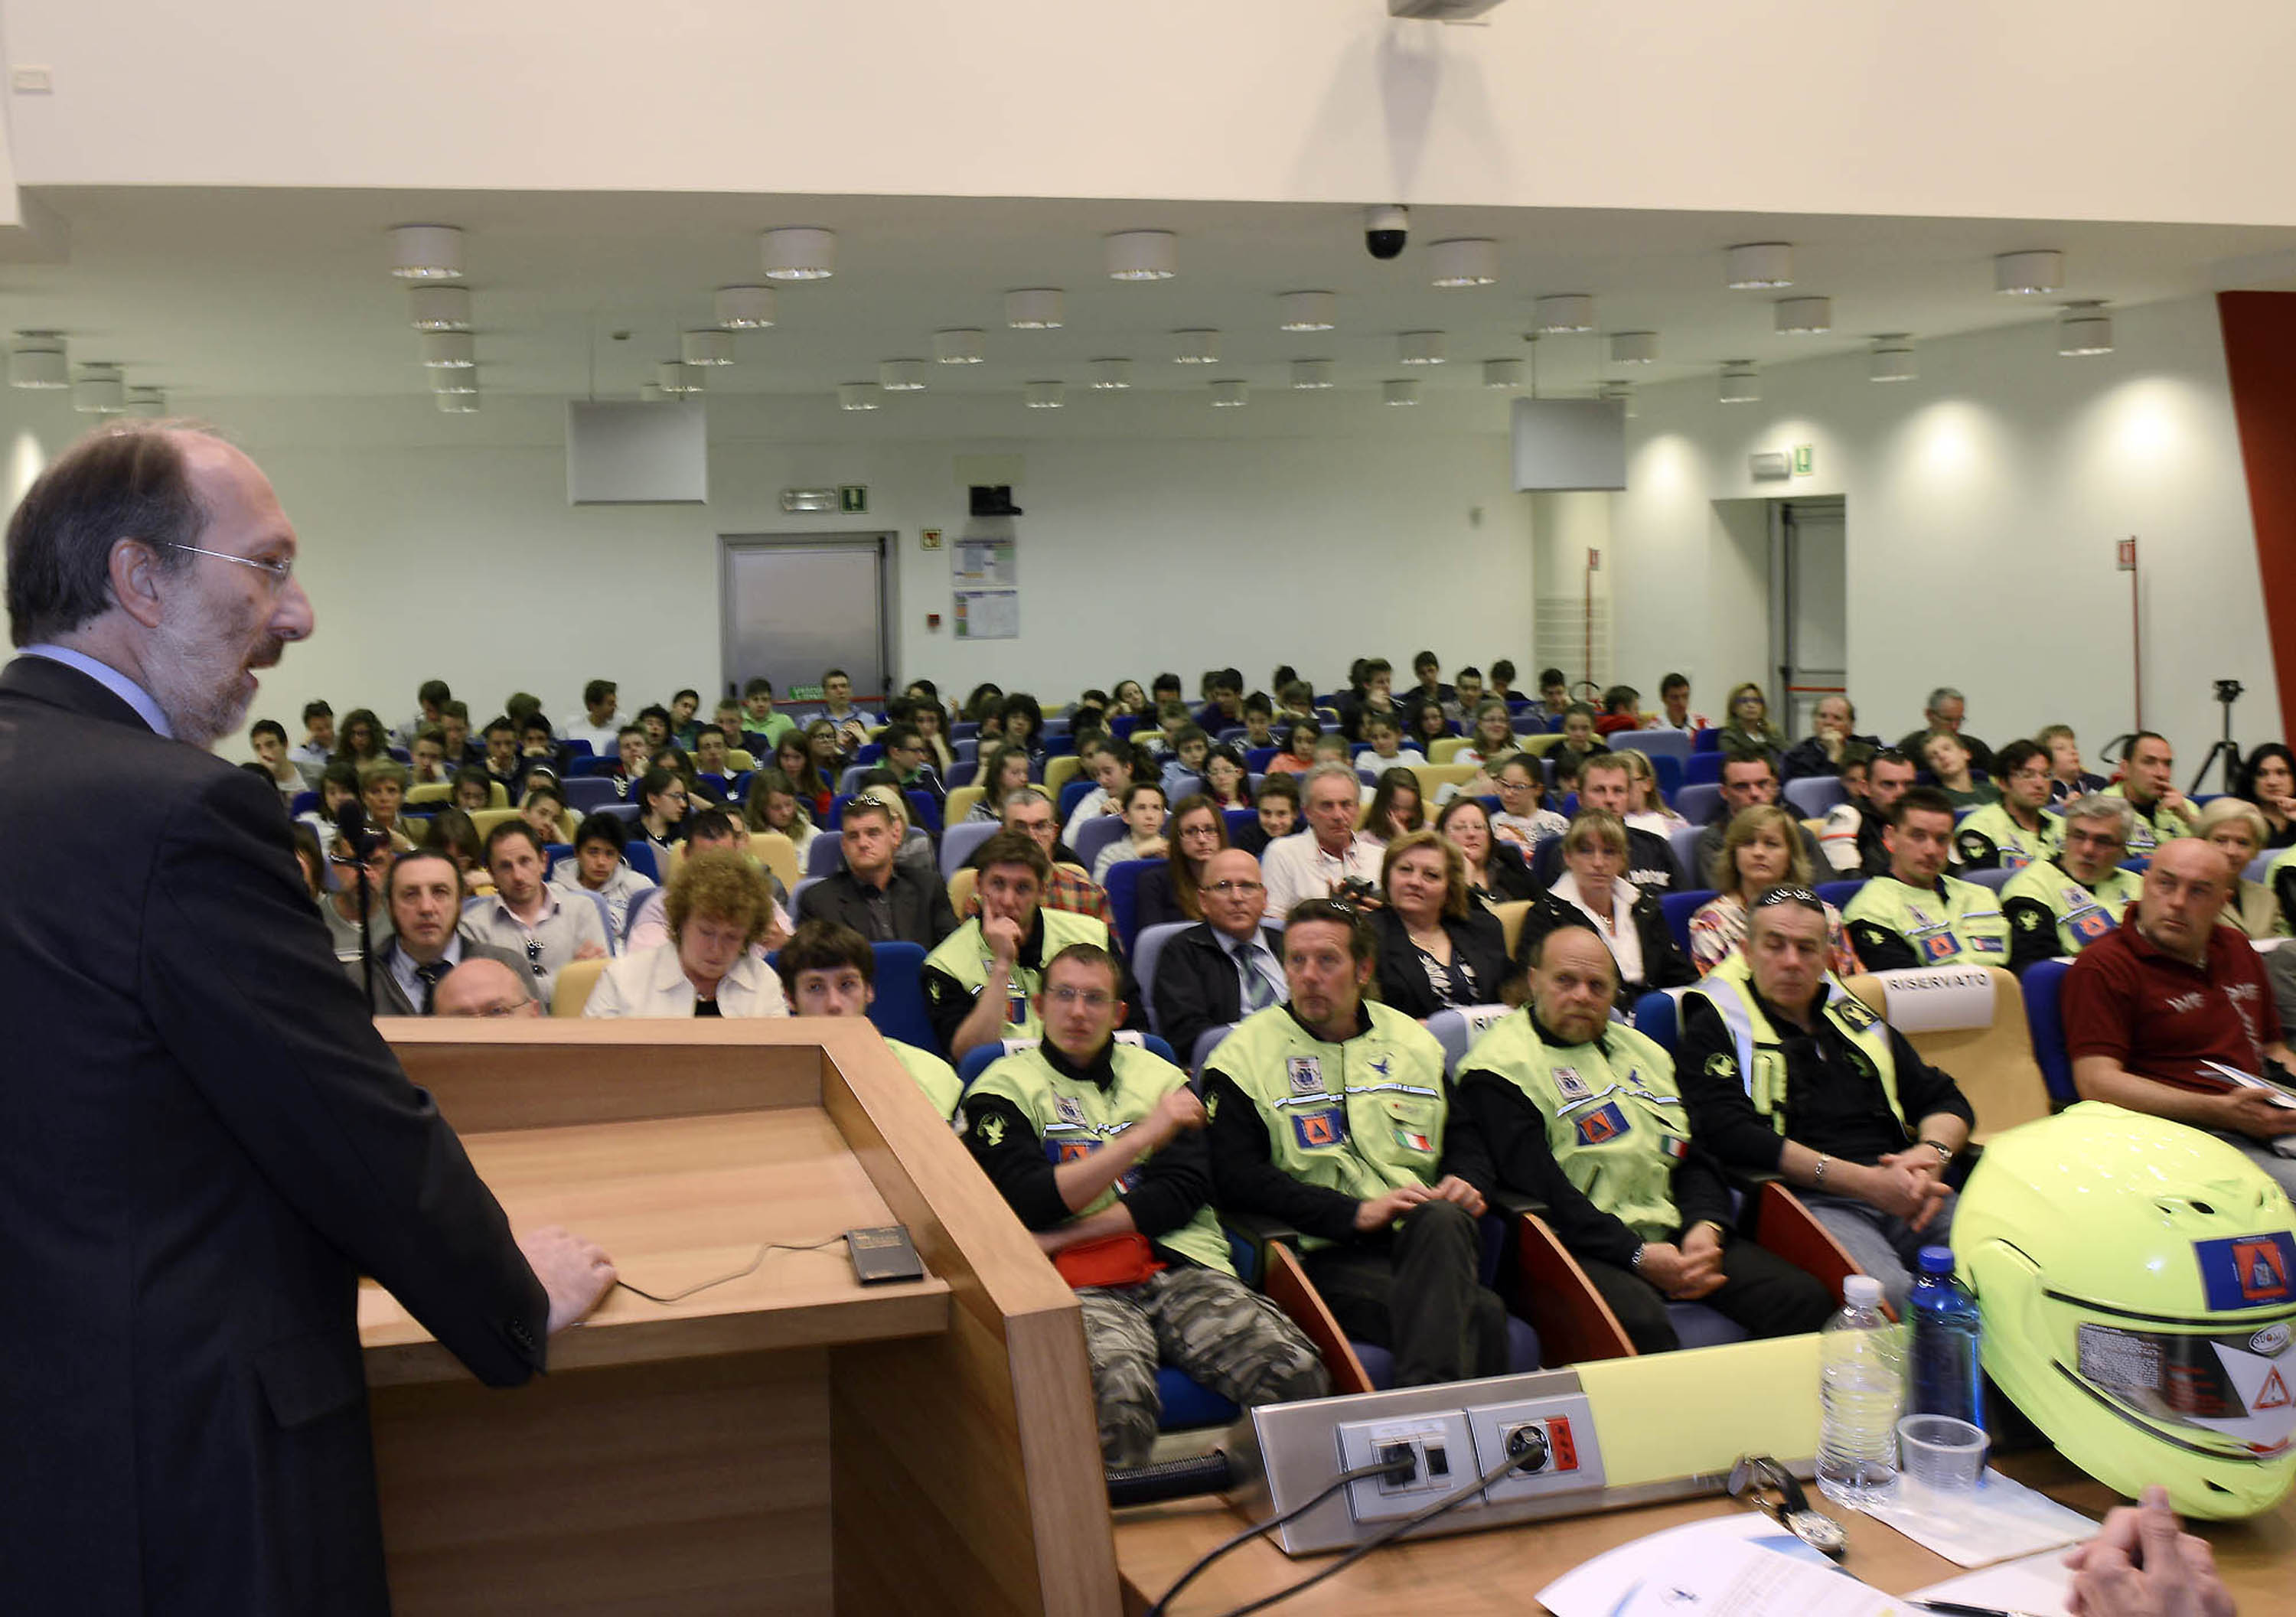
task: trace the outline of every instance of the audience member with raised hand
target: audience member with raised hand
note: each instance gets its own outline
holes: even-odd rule
[[[1879,739],[1855,733],[1855,708],[1846,694],[1835,694],[1823,697],[1813,710],[1811,734],[1786,751],[1779,767],[1782,784],[1800,778],[1839,776],[1848,748],[1861,743],[1878,750]]]
[[[1541,890],[1518,847],[1492,836],[1490,812],[1477,797],[1455,798],[1435,818],[1435,833],[1456,849],[1466,867],[1467,897],[1489,908],[1538,897]]]
[[[1383,862],[1382,888],[1386,905],[1373,915],[1381,1000],[1406,1014],[1423,1020],[1445,1007],[1496,1004],[1510,973],[1502,926],[1497,918],[1472,899],[1461,850],[1434,831],[1416,831],[1390,843]]]
[[[1748,929],[1751,909],[1762,893],[1778,886],[1807,887],[1812,879],[1808,861],[1791,814],[1775,805],[1756,805],[1735,816],[1724,840],[1721,874],[1726,883],[1716,898],[1696,910],[1688,923],[1690,959],[1702,976],[1738,953]],[[1843,977],[1865,969],[1845,933],[1841,916],[1830,903],[1824,906],[1829,942],[1828,969]]]
[[[1509,1367],[1505,1305],[1478,1281],[1483,1197],[1474,1183],[1488,1178],[1485,1150],[1471,1119],[1450,1107],[1441,1045],[1406,1014],[1364,997],[1376,970],[1371,922],[1350,905],[1313,898],[1287,914],[1283,940],[1288,1003],[1253,1013],[1213,1051],[1202,1073],[1217,1203],[1222,1210],[1275,1217],[1300,1231],[1300,1262],[1348,1336],[1388,1347],[1394,1355],[1394,1385],[1415,1386],[1503,1374]]]
[[[955,1063],[974,1047],[1011,1038],[1041,1037],[1042,1022],[1034,1004],[1048,959],[1073,943],[1108,948],[1111,930],[1100,917],[1050,907],[1046,892],[1055,870],[1038,840],[1027,830],[1009,827],[986,841],[976,861],[975,913],[930,953],[922,973],[929,1015],[947,1058]],[[1054,834],[1049,805],[1039,796],[1046,841]],[[1127,1002],[1137,999],[1126,987]]]
[[[2194,834],[2218,849],[2226,858],[2235,891],[2222,916],[2223,924],[2238,926],[2251,940],[2286,936],[2290,931],[2271,885],[2247,878],[2246,868],[2263,850],[2269,826],[2258,807],[2237,797],[2219,796],[2201,808]]]
[[[1346,895],[1351,902],[1374,904],[1384,849],[1377,840],[1356,829],[1362,806],[1358,776],[1348,764],[1321,764],[1302,777],[1304,828],[1269,843],[1262,858],[1269,920],[1280,923],[1290,910],[1307,899]]]
[[[2296,1116],[2264,1088],[2225,1087],[2210,1063],[2285,1084],[2295,1069],[2262,963],[2238,927],[2218,924],[2234,889],[2222,851],[2196,838],[2177,838],[2160,846],[2128,923],[2083,948],[2064,977],[2060,1002],[2075,1087],[2083,1099],[2098,1100],[2208,1130],[2241,1151],[2284,1188],[2296,1194],[2296,1161],[2276,1154],[2272,1143],[2296,1132]]]
[[[814,919],[801,923],[773,959],[790,1014],[795,1017],[865,1018],[875,1001],[873,949],[869,940],[853,929],[832,921]],[[964,1088],[954,1069],[936,1054],[887,1037],[885,1046],[942,1118],[955,1120]]]
[[[780,981],[767,964],[761,945],[773,927],[775,907],[767,877],[742,852],[715,848],[691,851],[663,894],[667,941],[626,954],[600,973],[583,1007],[585,1017],[773,1017],[789,1014]]]
[[[1923,743],[1932,732],[1944,731],[1959,736],[1969,754],[1973,768],[1991,772],[1994,756],[1988,746],[1964,731],[1966,704],[1963,693],[1950,686],[1940,686],[1931,692],[1924,708],[1923,725],[1899,740],[1896,750],[1910,758],[1923,758]]]
[[[250,729],[250,743],[263,773],[278,792],[283,802],[288,802],[308,788],[303,772],[290,757],[287,735],[283,726],[273,719],[258,720]]]
[[[1868,879],[1844,912],[1851,940],[1866,969],[1876,972],[1955,964],[2009,965],[2008,927],[1997,893],[1946,873],[1953,848],[1954,812],[1950,800],[1936,788],[1915,787],[1898,799],[1884,839],[1892,861],[1887,874]]]
[[[1517,968],[1525,968],[1538,938],[1562,925],[1591,925],[1617,961],[1622,991],[1637,995],[1650,989],[1680,987],[1697,981],[1698,974],[1666,925],[1657,894],[1644,891],[1628,877],[1629,836],[1617,815],[1599,808],[1582,808],[1559,842],[1563,871],[1526,915],[1514,953]]]
[[[864,794],[848,804],[840,826],[843,868],[806,888],[799,901],[799,920],[816,919],[852,929],[872,942],[907,941],[931,949],[956,928],[957,922],[938,874],[921,874],[896,858],[904,826],[891,808],[874,794]]]
[[[637,824],[643,839],[664,853],[683,837],[691,800],[686,784],[675,771],[657,766],[649,769],[637,786],[636,794],[642,807]]]
[[[1678,672],[1670,672],[1663,677],[1660,685],[1660,713],[1652,722],[1651,728],[1690,735],[1711,727],[1710,721],[1703,715],[1691,710],[1691,682]]]
[[[1920,755],[1940,790],[1956,810],[1979,808],[1997,802],[2001,795],[1992,783],[1977,779],[1968,746],[1960,736],[1949,731],[1934,731],[1923,738]]]
[[[2249,754],[2240,771],[2234,795],[2258,808],[2268,828],[2264,848],[2272,851],[2296,844],[2296,755],[2284,743],[2276,742],[2261,744]]]
[[[1234,845],[1259,858],[1272,841],[1297,832],[1301,822],[1301,800],[1298,776],[1271,773],[1262,778],[1253,794],[1254,820],[1230,838]]]
[[[335,721],[332,705],[322,699],[305,703],[300,717],[305,728],[305,738],[293,750],[290,756],[313,790],[321,773],[332,759],[336,744]]]
[[[607,929],[610,940],[626,936],[632,904],[655,887],[656,882],[631,867],[625,858],[628,835],[619,817],[595,812],[583,818],[575,833],[573,857],[561,859],[552,872],[551,882],[562,894],[588,893],[603,901],[607,908]]]
[[[372,1012],[377,1015],[432,1015],[440,981],[465,960],[488,958],[524,975],[525,959],[489,943],[462,923],[462,909],[466,896],[458,866],[442,850],[424,849],[399,854],[390,860],[384,882],[390,924],[373,948]],[[361,963],[354,957],[345,964],[354,984],[361,981]]]
[[[1391,767],[1382,769],[1364,814],[1363,833],[1382,845],[1423,827],[1424,813],[1417,776],[1409,767]]]
[[[1723,751],[1766,757],[1775,766],[1785,747],[1784,735],[1769,716],[1767,696],[1759,684],[1748,680],[1734,687],[1728,694],[1719,744]]]
[[[1756,1244],[1734,1236],[1732,1190],[1715,1161],[1691,1133],[1669,1052],[1633,1028],[1611,1021],[1620,988],[1614,959],[1589,928],[1565,925],[1546,935],[1529,956],[1528,1004],[1489,1029],[1461,1061],[1456,1099],[1488,1143],[1492,1178],[1480,1186],[1488,1194],[1502,1187],[1540,1201],[1544,1218],[1606,1301],[1638,1352],[1670,1351],[1681,1345],[1666,1308],[1669,1301],[1702,1301],[1759,1338],[1820,1330],[1834,1307],[1825,1285]]]
[[[1099,850],[1092,872],[1095,882],[1106,885],[1109,872],[1119,862],[1138,859],[1164,860],[1171,846],[1162,833],[1168,817],[1163,787],[1149,783],[1136,782],[1125,787],[1120,805],[1126,832]]]
[[[339,729],[339,740],[332,756],[332,761],[348,762],[355,767],[362,764],[388,759],[384,726],[373,710],[362,708],[352,710],[342,718]]]
[[[1224,813],[1210,799],[1200,795],[1183,799],[1172,810],[1167,829],[1168,854],[1163,865],[1142,873],[1136,887],[1135,913],[1138,928],[1201,919],[1200,887],[1205,865],[1212,855],[1230,846]]]
[[[1884,835],[1898,799],[1916,783],[1918,772],[1913,761],[1891,748],[1863,757],[1863,746],[1846,749],[1841,777],[1847,797],[1826,814],[1820,839],[1823,859],[1835,875],[1841,877],[1886,874],[1890,862]]]
[[[524,959],[535,979],[537,997],[547,999],[559,973],[574,961],[604,957],[609,954],[609,942],[599,908],[586,899],[564,903],[547,882],[544,845],[535,831],[521,819],[496,825],[486,841],[486,864],[496,889],[492,899],[472,907],[463,924],[480,939]]]
[[[1997,795],[1957,822],[1954,841],[1957,864],[1965,868],[1997,868],[2013,871],[2052,856],[2062,844],[2062,821],[2048,806],[2053,782],[2046,751],[2036,743],[2021,739],[2008,743],[1996,755],[1997,778],[1985,790]],[[1959,752],[1959,738],[1939,736],[1938,752]]]
[[[1945,1181],[1946,1168],[1967,1142],[1974,1113],[1951,1078],[1923,1060],[1905,1037],[1881,1021],[1828,973],[1829,926],[1821,903],[1808,889],[1779,886],[1756,899],[1744,947],[1684,997],[1677,1067],[1693,1137],[1727,1169],[1780,1175],[1903,1315],[1919,1247],[1948,1244],[1955,1199]]]
[[[1628,746],[1616,753],[1628,768],[1628,812],[1622,817],[1630,832],[1640,831],[1666,841],[1670,854],[1670,839],[1675,832],[1691,829],[1689,821],[1668,806],[1649,755]],[[1588,773],[1582,768],[1580,791],[1584,800]]]
[[[1570,823],[1564,817],[1543,806],[1546,792],[1546,777],[1540,759],[1519,752],[1504,759],[1495,773],[1494,781],[1501,809],[1491,820],[1495,836],[1529,853],[1533,852],[1544,842],[1561,837]]]
[[[2020,869],[2000,890],[2001,907],[2010,932],[2010,970],[2020,974],[2039,961],[2071,956],[2113,931],[2143,890],[2143,877],[2119,867],[2127,850],[2133,813],[2124,800],[2092,793],[2067,800],[2062,807],[2060,849],[2049,858]]]
[[[1626,827],[1627,859],[1623,875],[1644,893],[1654,896],[1682,890],[1685,886],[1667,838],[1631,825],[1628,820],[1633,800],[1634,752],[1605,753],[1587,759],[1578,788],[1581,813],[1591,808],[1617,817]],[[1563,850],[1559,839],[1543,840],[1529,859],[1533,880],[1542,888],[1554,884],[1563,870]]]

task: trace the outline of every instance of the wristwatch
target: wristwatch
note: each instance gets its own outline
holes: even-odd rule
[[[1955,1152],[1939,1141],[1924,1137],[1918,1142],[1929,1146],[1938,1153],[1941,1163],[1948,1163],[1954,1159]]]

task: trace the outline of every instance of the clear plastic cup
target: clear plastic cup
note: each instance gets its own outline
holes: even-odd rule
[[[1967,1493],[1977,1489],[1984,1469],[1989,1441],[1983,1429],[1971,1422],[1942,1415],[1915,1415],[1904,1417],[1898,1424],[1902,1475],[1938,1493]]]

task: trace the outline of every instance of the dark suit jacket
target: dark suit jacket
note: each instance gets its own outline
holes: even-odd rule
[[[1631,906],[1630,915],[1643,955],[1644,979],[1638,983],[1620,983],[1621,997],[1654,989],[1686,986],[1698,981],[1698,973],[1667,926],[1658,896],[1642,891]],[[1526,914],[1513,959],[1517,971],[1529,971],[1530,950],[1540,939],[1562,925],[1589,925],[1583,911],[1552,891],[1537,901]],[[1631,997],[1621,1000],[1631,1008]]]
[[[958,926],[944,883],[896,860],[889,891],[893,927],[898,940],[917,943],[930,951]],[[833,920],[871,939],[867,899],[849,870],[840,869],[807,888],[799,903],[800,919]]]
[[[388,1609],[355,1302],[359,1274],[373,1275],[485,1382],[512,1385],[542,1367],[547,1300],[453,1131],[403,1072],[339,964],[301,881],[275,790],[234,765],[152,734],[124,702],[76,669],[26,657],[0,671],[0,1005],[11,1047],[0,1071],[0,1554],[10,1613],[379,1613]]]
[[[1423,1020],[1456,1002],[1436,997],[1401,917],[1390,909],[1375,910],[1371,916],[1377,942],[1377,978],[1383,1003],[1414,1018]],[[1505,945],[1503,924],[1496,915],[1474,904],[1466,917],[1445,920],[1444,929],[1451,940],[1454,967],[1464,962],[1472,972],[1477,988],[1473,1004],[1499,1004],[1502,987],[1513,973]]]
[[[1242,989],[1234,964],[1221,938],[1205,923],[1172,936],[1159,956],[1154,981],[1148,988],[1163,1036],[1182,1064],[1188,1063],[1196,1040],[1208,1030],[1241,1020]],[[1260,936],[1280,964],[1282,960],[1282,933],[1276,927],[1262,926]]]
[[[1143,931],[1151,926],[1185,922],[1191,918],[1181,910],[1174,888],[1168,862],[1160,862],[1141,872],[1136,885],[1135,902],[1135,929]]]
[[[394,936],[375,948],[372,1009],[373,1015],[411,1016],[422,1014],[418,1002],[410,1000],[388,966],[398,942]],[[528,962],[520,956],[481,940],[466,929],[459,929],[462,948],[461,960],[492,959],[511,968],[529,988],[532,981]],[[361,984],[363,967],[358,960],[345,963],[346,974],[356,988]]]

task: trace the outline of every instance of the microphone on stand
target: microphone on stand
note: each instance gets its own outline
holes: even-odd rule
[[[370,888],[366,868],[368,859],[381,836],[368,825],[362,803],[356,797],[338,808],[335,821],[338,832],[349,850],[348,863],[354,866],[357,894],[362,981],[370,1009],[373,1004],[373,964],[370,927]]]

